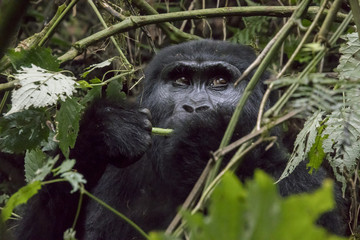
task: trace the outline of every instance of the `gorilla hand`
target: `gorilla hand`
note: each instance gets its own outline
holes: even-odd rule
[[[99,101],[92,105],[88,110],[84,116],[79,135],[75,149],[76,153],[84,154],[86,151],[83,146],[91,149],[92,156],[88,157],[99,159],[104,159],[118,167],[125,167],[135,162],[141,158],[151,145],[151,133],[152,125],[150,121],[151,117],[149,110],[145,108],[139,109],[135,104],[131,104],[127,102],[117,103],[106,101]]]

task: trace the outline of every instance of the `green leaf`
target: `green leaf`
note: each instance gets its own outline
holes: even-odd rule
[[[15,69],[20,69],[20,67],[29,67],[33,64],[44,69],[46,69],[50,71],[54,71],[56,72],[62,70],[58,67],[60,66],[60,62],[58,61],[56,57],[52,56],[51,49],[49,48],[38,47],[27,50],[16,51],[12,49],[7,54],[12,64]]]
[[[111,100],[116,101],[124,100],[126,96],[124,92],[122,92],[123,88],[122,80],[114,80],[109,83],[106,90],[106,97]]]
[[[65,172],[67,172],[71,170],[74,166],[76,162],[76,161],[72,159],[73,160],[67,160],[63,162],[62,163],[57,169],[54,169],[55,174],[54,175],[56,176]]]
[[[233,174],[225,174],[222,180],[215,189],[211,197],[211,203],[209,207],[209,216],[203,216],[199,214],[192,215],[187,214],[183,215],[188,223],[192,237],[191,240],[212,240],[223,239],[232,240],[241,239],[244,235],[245,216],[244,215],[245,205],[245,199],[246,194],[238,179]]]
[[[15,207],[21,204],[25,203],[41,189],[41,182],[39,181],[35,181],[19,189],[16,193],[12,195],[1,212],[1,221],[3,222],[7,221],[10,217]]]
[[[58,123],[58,129],[57,140],[59,140],[59,146],[62,152],[66,158],[69,158],[69,147],[72,148],[74,147],[79,129],[79,123],[82,112],[84,107],[78,103],[75,99],[69,98],[66,101],[61,103],[61,109],[57,112],[56,116],[56,120]]]
[[[63,235],[63,240],[77,240],[76,237],[76,231],[74,229],[70,228],[66,230]]]
[[[342,37],[346,42],[346,43],[341,46],[340,50],[339,50],[342,54],[339,61],[339,66],[338,64],[337,69],[335,70],[339,72],[339,76],[341,80],[345,79],[350,80],[359,80],[360,78],[360,41],[358,37],[358,32],[353,32],[355,33],[348,34]]]
[[[72,96],[75,91],[75,85],[77,84],[74,77],[70,77],[58,72],[51,72],[33,65],[30,68],[24,67],[13,77],[19,80],[18,87],[12,90],[12,105],[11,109],[6,115],[25,110],[32,106],[36,108],[54,105],[59,99],[63,101],[67,98]]]
[[[97,64],[93,64],[86,68],[85,70],[88,70],[84,72],[81,76],[81,78],[86,78],[87,75],[94,70],[98,68],[103,68],[110,65],[115,59],[118,59],[118,57],[115,57],[108,59],[102,62]]]
[[[84,178],[82,174],[75,172],[64,172],[66,173],[62,173],[60,176],[65,179],[71,184],[73,188],[70,193],[73,193],[79,190],[81,186],[81,184],[86,184],[86,180]]]
[[[312,193],[304,193],[297,195],[292,195],[284,199],[282,206],[281,216],[279,219],[279,223],[275,233],[268,239],[281,240],[295,239],[308,240],[324,240],[347,239],[338,236],[332,235],[323,228],[315,224],[317,220],[323,213],[331,210],[334,206],[333,184],[330,180],[324,181],[323,187]]]
[[[84,97],[80,102],[82,105],[86,105],[88,103],[93,101],[93,100],[101,98],[102,92],[102,87],[100,86],[94,86],[91,90],[90,89]]]
[[[44,180],[46,176],[50,173],[51,173],[51,171],[58,160],[59,158],[58,154],[55,158],[48,158],[48,159],[44,165],[37,169],[35,173],[35,177],[33,177],[31,181],[40,181]]]
[[[323,119],[324,112],[318,111],[313,114],[313,116],[306,121],[303,128],[298,135],[294,144],[294,148],[290,158],[286,167],[278,181],[278,182],[292,173],[301,161],[304,161],[315,142],[317,135],[317,130],[320,125],[320,123]]]
[[[254,175],[254,179],[246,183],[246,188],[248,189],[248,193],[246,201],[247,204],[246,209],[247,210],[245,224],[246,222],[246,228],[244,236],[248,236],[248,239],[261,240],[268,240],[271,235],[278,226],[279,222],[279,218],[281,213],[281,199],[274,184],[274,180],[268,175],[261,171],[257,170]]]
[[[42,141],[47,139],[49,135],[49,129],[46,124],[47,119],[46,112],[40,108],[36,110],[28,110],[18,113],[16,113],[0,118],[0,147],[1,151],[5,152],[16,153],[21,153],[28,149],[33,149],[37,147]]]
[[[330,114],[326,129],[322,132],[324,152],[327,154],[327,159],[332,167],[337,180],[341,182],[343,186],[342,188],[344,192],[347,184],[346,176],[350,176],[354,173],[357,164],[357,160],[360,155],[360,115],[350,108],[344,108]]]
[[[303,193],[283,198],[279,194],[272,178],[262,171],[258,170],[254,172],[254,179],[246,182],[244,188],[234,174],[230,173],[226,173],[221,181],[216,187],[210,197],[209,204],[205,215],[200,213],[192,215],[188,212],[183,212],[183,217],[189,230],[186,234],[190,240],[217,240],[221,239],[232,240],[287,240],[291,239],[312,240],[345,240],[346,238],[335,236],[329,233],[323,228],[316,224],[317,219],[324,213],[333,209],[334,205],[333,185],[331,181],[325,181],[322,187],[312,193]],[[162,237],[154,238],[154,240],[161,240],[166,239],[165,236],[157,235]]]
[[[323,148],[323,141],[329,136],[321,136],[321,135],[323,131],[326,126],[324,125],[323,125],[318,128],[318,132],[315,141],[313,145],[308,153],[309,162],[307,165],[308,168],[310,168],[310,174],[312,173],[314,169],[317,170],[319,169],[326,155]]]
[[[33,149],[35,150],[30,150],[26,151],[25,160],[25,176],[26,182],[30,182],[37,176],[36,172],[45,165],[46,161],[46,155],[39,149]]]

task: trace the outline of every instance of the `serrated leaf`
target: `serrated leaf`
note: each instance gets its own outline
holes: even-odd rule
[[[37,110],[26,110],[22,112],[13,114],[0,118],[0,147],[1,151],[5,152],[16,153],[21,153],[27,149],[33,149],[39,145],[42,141],[47,139],[49,135],[49,129],[46,125],[47,118],[44,110],[41,109]]]
[[[56,176],[65,172],[67,172],[71,170],[74,166],[76,162],[76,161],[72,159],[73,160],[67,160],[63,161],[61,165],[56,169],[53,171],[55,171],[54,175]]]
[[[188,211],[183,214],[187,224],[189,231],[188,235],[190,240],[217,240],[221,239],[232,240],[287,240],[291,239],[314,240],[345,240],[346,238],[336,236],[329,233],[323,228],[315,224],[317,220],[323,213],[331,210],[334,206],[333,185],[331,181],[326,181],[322,187],[312,193],[305,193],[293,195],[284,198],[280,196],[274,183],[272,178],[262,171],[258,170],[254,172],[254,179],[247,181],[244,188],[234,174],[226,173],[221,181],[215,188],[213,193],[210,197],[208,209],[205,214],[198,213],[191,215]],[[163,235],[161,240],[166,239]]]
[[[61,103],[61,109],[57,112],[56,116],[56,120],[58,123],[58,127],[57,129],[58,133],[56,138],[59,142],[59,146],[62,152],[66,158],[69,158],[69,147],[72,148],[74,147],[79,129],[79,123],[82,111],[84,107],[78,103],[75,99],[69,98],[66,101]]]
[[[26,50],[23,50],[19,51],[11,50],[10,49],[8,53],[6,53],[15,69],[20,69],[20,67],[29,67],[33,64],[44,69],[46,69],[50,71],[56,71],[54,72],[60,71],[60,67],[59,69],[60,63],[58,59],[52,55],[51,50],[50,48],[37,47]]]
[[[309,163],[307,164],[307,168],[311,168],[310,169],[309,173],[311,174],[315,168],[316,171],[317,170],[319,169],[326,155],[323,148],[323,141],[329,136],[321,136],[321,134],[323,131],[325,127],[325,125],[323,125],[318,128],[318,132],[315,141],[308,154]]]
[[[41,185],[40,181],[35,181],[19,189],[16,193],[12,195],[1,212],[1,221],[4,222],[9,219],[15,207],[21,204],[25,203],[41,189]]]
[[[94,70],[98,68],[103,68],[110,65],[112,62],[113,61],[119,57],[115,57],[108,59],[102,62],[97,64],[93,64],[86,68],[85,70],[88,70],[84,72],[81,76],[82,78],[86,78],[87,75]]]
[[[86,105],[88,103],[93,101],[93,100],[101,98],[102,93],[102,89],[101,86],[95,86],[89,91],[88,91],[86,95],[82,98],[80,102],[82,105]]]
[[[114,101],[119,101],[124,100],[124,94],[126,98],[126,96],[123,91],[122,93],[123,87],[123,85],[121,80],[114,80],[109,83],[106,90],[106,97]]]
[[[51,171],[55,165],[59,158],[58,154],[55,158],[48,158],[44,165],[39,168],[35,171],[35,177],[31,180],[34,181],[43,181],[47,175],[51,173]]]
[[[342,54],[339,61],[339,64],[335,70],[339,72],[339,76],[341,80],[345,79],[350,80],[359,80],[360,78],[360,41],[358,37],[358,32],[353,32],[355,33],[348,34],[342,37],[346,42],[344,42],[346,43],[341,45],[339,52]]]
[[[65,179],[71,184],[73,188],[70,193],[73,193],[79,190],[81,186],[81,184],[86,184],[87,181],[86,180],[83,176],[82,174],[75,172],[64,172],[66,173],[62,173],[60,176]]]
[[[336,179],[343,183],[343,191],[345,190],[347,181],[345,175],[350,175],[354,173],[358,157],[360,154],[360,115],[349,108],[345,108],[338,111],[334,111],[329,117],[326,129],[323,131],[322,136],[327,137],[323,142],[324,151],[327,155],[327,159],[332,167],[334,171]]]
[[[333,235],[329,233],[323,228],[315,224],[317,220],[323,213],[331,210],[334,206],[333,184],[330,180],[326,180],[321,188],[312,193],[304,193],[296,195],[292,195],[284,199],[282,206],[281,215],[279,218],[279,223],[275,233],[268,239],[281,240],[293,239],[312,240],[333,240],[348,239],[342,237]]]
[[[313,116],[306,121],[303,128],[297,136],[296,140],[294,144],[294,148],[290,158],[286,167],[278,181],[278,182],[291,174],[299,164],[299,163],[307,158],[308,153],[314,144],[316,139],[317,134],[317,130],[320,125],[320,123],[323,119],[324,112],[318,111],[313,114]]]
[[[26,151],[25,160],[24,167],[25,165],[25,176],[26,182],[30,182],[35,178],[37,174],[36,173],[38,170],[39,169],[43,167],[47,161],[46,156],[40,149],[33,149],[35,150],[30,150]]]
[[[18,88],[15,88],[12,92],[12,106],[10,111],[6,115],[25,110],[32,106],[36,108],[48,106],[55,104],[59,99],[63,101],[74,94],[75,90],[75,84],[76,86],[75,78],[64,75],[58,72],[51,72],[33,65],[30,68],[24,67],[14,77],[19,80]]]

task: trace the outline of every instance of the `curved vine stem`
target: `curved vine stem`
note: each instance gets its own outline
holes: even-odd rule
[[[82,188],[81,191],[86,195],[110,211],[121,218],[129,224],[146,239],[150,239],[148,235],[136,224],[131,220],[124,215],[100,199],[88,192],[86,189]]]

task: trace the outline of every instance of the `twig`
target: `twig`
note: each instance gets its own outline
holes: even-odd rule
[[[307,31],[304,35],[302,39],[293,53],[290,58],[280,72],[276,77],[276,78],[280,78],[282,76],[292,63],[296,56],[300,51],[302,47],[307,40],[313,30],[317,24],[317,23],[321,16],[325,8],[328,1],[329,0],[324,0],[321,6],[320,7],[319,11],[316,15],[313,21]]]
[[[147,25],[171,21],[178,21],[188,19],[209,18],[222,16],[241,16],[245,17],[250,16],[264,16],[287,17],[291,15],[298,7],[286,6],[287,7],[278,6],[251,6],[249,7],[238,7],[211,9],[205,9],[189,11],[143,16],[132,16],[127,18],[123,21],[98,32],[75,43],[71,49],[63,55],[58,58],[61,62],[69,61],[74,58],[92,44],[109,37],[115,34],[124,32]],[[311,12],[315,12],[319,9],[315,7],[316,8],[310,8]]]
[[[356,25],[359,39],[360,39],[360,8],[358,0],[349,0],[351,9],[353,13],[354,17],[354,21]]]
[[[172,42],[179,43],[187,40],[191,40],[200,39],[198,36],[186,33],[177,28],[170,23],[168,22],[164,22],[159,24],[159,26],[170,39]],[[135,5],[146,14],[149,15],[155,15],[159,14],[152,6],[145,1],[143,0],[132,0],[131,3]]]
[[[125,56],[117,42],[114,37],[115,36],[111,36],[110,39],[119,53],[121,59],[123,64],[124,65],[126,69],[132,69],[133,67],[129,62]],[[92,0],[88,0],[89,5],[90,5],[100,21],[102,25],[106,28],[108,27],[106,23],[101,15],[101,14],[97,8]]]
[[[332,5],[319,31],[319,33],[318,38],[320,42],[327,42],[328,36],[327,36],[332,23],[334,23],[333,22],[340,7],[342,2],[342,0],[335,0]]]

